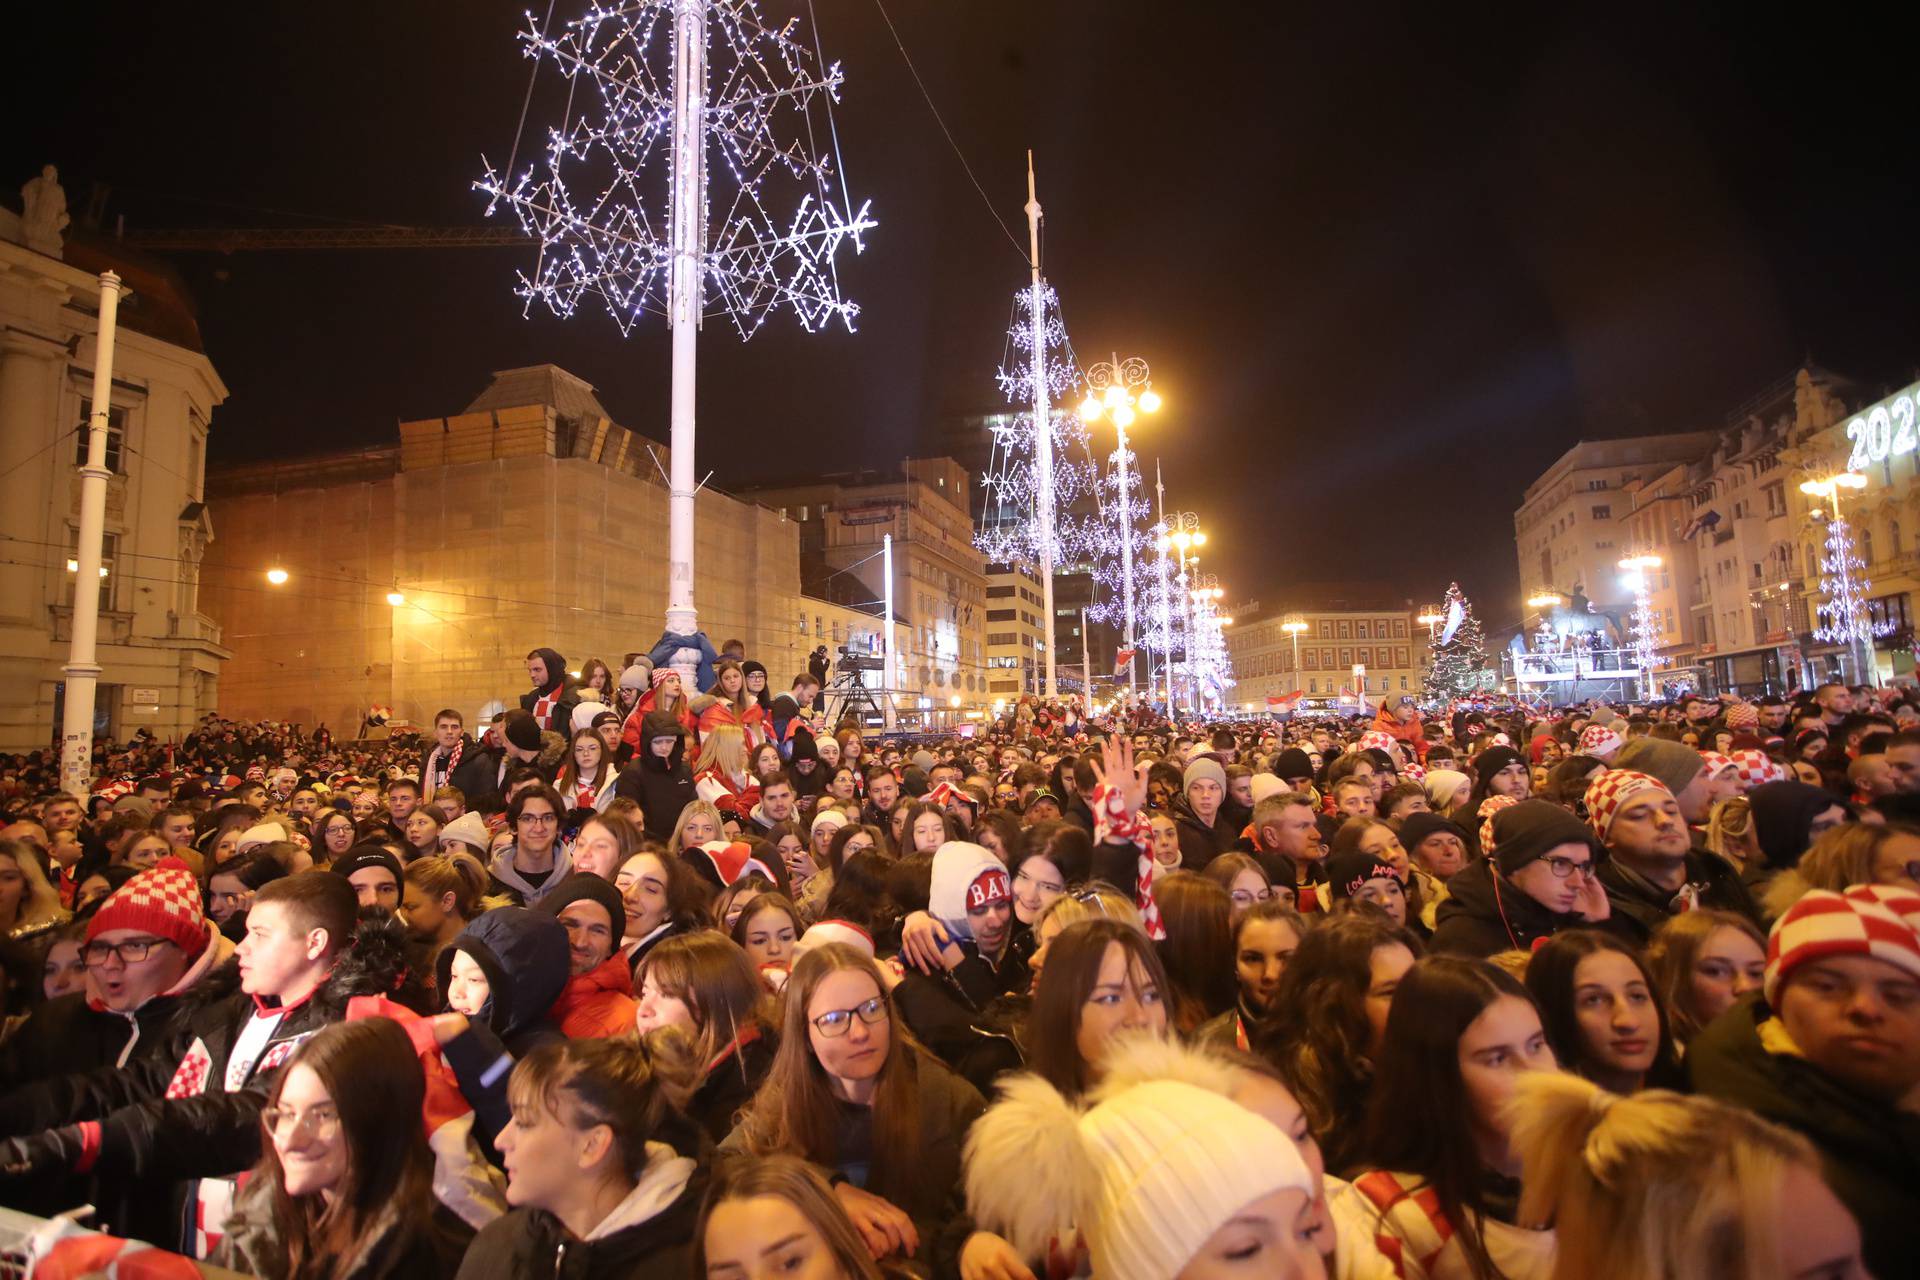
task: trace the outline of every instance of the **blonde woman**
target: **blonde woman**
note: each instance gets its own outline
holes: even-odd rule
[[[1763,905],[1770,918],[1778,917],[1809,891],[1819,888],[1839,893],[1854,885],[1889,885],[1920,892],[1920,830],[1904,824],[1871,825],[1850,822],[1822,833],[1794,866],[1775,875],[1767,884]]]
[[[1707,1276],[1767,1280],[1817,1276],[1827,1280],[1866,1280],[1859,1229],[1850,1213],[1823,1181],[1817,1156],[1806,1140],[1727,1103],[1655,1089],[1620,1098],[1573,1074],[1534,1072],[1519,1077],[1512,1106],[1513,1144],[1522,1164],[1521,1220],[1555,1223],[1557,1253],[1552,1280],[1687,1280]]]
[[[749,771],[746,737],[738,725],[718,724],[703,735],[693,770],[695,789],[700,799],[724,808],[729,807],[744,818],[760,800],[760,787]],[[722,801],[730,797],[731,805],[722,805]]]
[[[677,857],[690,848],[695,848],[704,843],[723,838],[724,815],[714,804],[702,799],[691,802],[683,808],[668,840],[668,853]]]
[[[0,839],[0,936],[16,935],[56,924],[67,917],[57,892],[49,881],[33,849],[22,841]]]
[[[1760,847],[1752,818],[1750,802],[1744,794],[1720,800],[1712,806],[1705,833],[1706,847],[1739,871],[1765,866],[1765,859]]]

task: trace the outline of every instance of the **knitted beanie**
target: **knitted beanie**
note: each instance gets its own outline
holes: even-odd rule
[[[1450,807],[1462,783],[1471,783],[1469,774],[1452,769],[1436,768],[1428,771],[1423,784],[1431,804],[1437,809]]]
[[[1011,1076],[998,1102],[976,1121],[968,1137],[965,1165],[968,1203],[975,1219],[1006,1237],[1022,1255],[1041,1256],[1049,1241],[1078,1231],[1088,1246],[1093,1274],[1105,1280],[1173,1280],[1195,1258],[1211,1236],[1250,1204],[1276,1192],[1297,1191],[1312,1196],[1312,1177],[1293,1143],[1270,1122],[1214,1091],[1175,1080],[1150,1080],[1110,1094],[1083,1112],[1037,1075]]]
[[[503,727],[505,740],[514,747],[524,751],[538,751],[542,749],[541,726],[532,714],[523,709],[517,708],[507,713]]]
[[[679,674],[677,670],[671,667],[657,667],[652,670],[650,677],[652,687],[657,688],[670,678],[677,678]]]
[[[1496,794],[1485,797],[1480,804],[1477,814],[1482,820],[1478,832],[1481,855],[1491,857],[1494,852],[1497,839],[1494,828],[1494,818],[1498,813],[1519,803],[1519,799],[1513,796]]]
[[[105,899],[88,923],[85,936],[89,943],[106,931],[133,930],[173,941],[190,960],[197,959],[210,941],[198,882],[182,859],[168,855],[147,871],[142,871]]]
[[[1516,764],[1524,766],[1528,763],[1526,757],[1510,746],[1497,745],[1484,750],[1474,758],[1473,766],[1477,784],[1482,791],[1488,787],[1493,777],[1503,770]]]
[[[1777,870],[1795,866],[1812,842],[1811,828],[1814,820],[1842,802],[1823,788],[1791,780],[1782,780],[1761,785],[1750,790],[1747,795],[1755,838],[1769,868]]]
[[[1622,737],[1610,727],[1597,723],[1590,723],[1582,732],[1578,740],[1578,753],[1610,762],[1623,743]]]
[[[619,689],[630,691],[644,691],[650,687],[653,664],[648,658],[640,657],[622,671],[618,683]]]
[[[973,940],[967,912],[995,901],[1011,899],[1010,882],[1005,866],[984,846],[964,841],[947,841],[934,854],[929,895],[929,913],[944,926],[955,940]]]
[[[1677,742],[1648,736],[1635,739],[1620,750],[1613,763],[1616,768],[1650,775],[1658,780],[1677,797],[1706,767],[1700,751]]]
[[[1374,879],[1390,879],[1399,882],[1399,877],[1392,864],[1382,857],[1356,851],[1331,855],[1324,864],[1334,899],[1350,898],[1368,881]]]
[[[396,886],[404,886],[404,874],[402,866],[394,856],[382,848],[367,848],[363,846],[359,851],[351,850],[327,869],[344,879],[361,870],[369,868],[381,868],[390,872]]]
[[[1745,703],[1736,703],[1729,707],[1725,713],[1724,720],[1727,728],[1732,731],[1755,728],[1760,723],[1756,706]]]
[[[1780,988],[1794,970],[1809,960],[1838,955],[1863,955],[1891,964],[1913,978],[1920,979],[1920,933],[1902,911],[1920,915],[1920,894],[1877,895],[1858,885],[1843,894],[1819,889],[1806,893],[1778,919],[1769,936],[1763,992],[1770,1007],[1778,1011]]]
[[[468,811],[444,826],[440,833],[440,841],[452,840],[468,844],[483,860],[491,843],[491,836],[484,819],[478,812]]]
[[[1749,748],[1735,750],[1729,753],[1729,758],[1732,762],[1743,791],[1771,782],[1787,780],[1788,776],[1785,768],[1769,756],[1764,750]]]
[[[1719,777],[1726,772],[1737,772],[1737,767],[1730,757],[1716,751],[1705,750],[1699,752],[1707,777],[1711,780]]]
[[[1183,796],[1196,780],[1209,779],[1217,783],[1224,793],[1226,786],[1226,778],[1224,769],[1218,762],[1210,757],[1201,757],[1193,760],[1186,767],[1183,774],[1182,789]]]
[[[875,946],[871,935],[859,925],[843,920],[830,918],[820,920],[810,926],[794,944],[793,960],[796,964],[799,957],[815,947],[830,943],[836,943],[851,946],[871,959],[875,954]]]
[[[250,827],[243,831],[236,842],[235,849],[236,856],[258,846],[285,841],[289,838],[284,826],[277,821],[268,820]]]
[[[1291,789],[1287,783],[1272,773],[1257,773],[1252,776],[1250,783],[1252,798],[1255,805],[1270,797],[1287,793]]]
[[[1528,799],[1502,809],[1490,819],[1492,843],[1483,851],[1492,856],[1502,874],[1510,876],[1554,849],[1565,844],[1581,844],[1591,849],[1596,863],[1604,857],[1604,852],[1587,826],[1565,808],[1544,800]]]
[[[1437,833],[1446,832],[1455,835],[1464,845],[1468,843],[1468,833],[1456,823],[1435,813],[1427,812],[1416,812],[1406,816],[1402,822],[1399,835],[1402,844],[1410,854],[1426,839]]]
[[[1272,772],[1282,780],[1311,779],[1314,772],[1310,757],[1305,750],[1297,747],[1292,747],[1280,752],[1273,761]]]
[[[1593,831],[1602,841],[1606,840],[1613,820],[1622,807],[1635,797],[1647,792],[1655,792],[1672,799],[1674,794],[1660,779],[1649,774],[1626,768],[1616,768],[1597,775],[1586,790],[1585,799]],[[1698,754],[1686,749],[1697,759]]]
[[[625,926],[625,905],[620,890],[602,877],[588,872],[573,871],[539,900],[535,907],[537,911],[557,918],[561,911],[575,902],[586,901],[597,904],[607,912],[614,935],[617,939]]]
[[[846,814],[839,809],[822,809],[814,816],[810,828],[810,833],[818,833],[823,827],[836,831],[847,825],[850,820]]]

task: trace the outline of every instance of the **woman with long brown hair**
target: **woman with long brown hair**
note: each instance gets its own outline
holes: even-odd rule
[[[845,943],[826,943],[804,953],[795,965],[784,996],[780,1046],[769,1075],[722,1150],[756,1155],[796,1155],[834,1173],[836,1196],[876,1257],[913,1258],[942,1271],[932,1252],[961,1212],[961,1154],[967,1131],[985,1107],[979,1092],[914,1043],[895,1011],[891,995],[875,961]]]
[[[714,682],[709,692],[691,699],[691,709],[696,718],[699,739],[703,745],[714,729],[721,726],[733,726],[741,731],[745,745],[749,748],[765,738],[764,710],[745,686],[745,675],[741,664],[731,659],[723,659],[714,664]]]
[[[643,1034],[662,1026],[679,1026],[692,1041],[702,1073],[700,1085],[685,1109],[717,1142],[730,1132],[739,1113],[765,1078],[775,1056],[767,1012],[767,990],[743,948],[711,929],[665,938],[640,964],[636,1026]]]
[[[790,1267],[809,1280],[883,1280],[883,1273],[869,1255],[864,1241],[834,1197],[831,1186],[811,1164],[790,1156],[774,1156],[725,1162],[718,1168],[708,1193],[697,1238],[692,1276],[744,1277],[761,1275],[769,1257],[784,1275]]]
[[[1156,944],[1172,988],[1166,993],[1171,1005],[1173,1025],[1182,1036],[1190,1035],[1205,1023],[1234,1008],[1237,996],[1230,896],[1226,889],[1200,873],[1181,870],[1156,879],[1153,892],[1167,936]]]
[[[614,799],[617,773],[603,737],[594,728],[582,728],[572,734],[566,759],[555,786],[568,810],[582,809],[602,813]]]
[[[211,1262],[268,1280],[407,1280],[454,1276],[471,1232],[433,1198],[434,1159],[423,1129],[424,1075],[410,1038],[398,1022],[376,1017],[328,1025],[300,1046],[276,1082],[262,1113],[262,1158],[236,1199]]]

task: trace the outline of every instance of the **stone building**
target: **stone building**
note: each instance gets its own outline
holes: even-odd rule
[[[87,442],[101,271],[113,270],[124,280],[115,343],[107,461],[109,468],[99,605],[95,733],[124,740],[144,728],[163,738],[181,734],[216,706],[223,664],[229,655],[218,624],[202,608],[199,576],[214,533],[201,488],[213,413],[228,391],[203,349],[191,301],[173,273],[101,239],[65,235],[64,200],[52,175],[30,182],[27,219],[0,208],[0,752],[51,747],[59,728],[74,597],[80,482]]]
[[[650,649],[663,633],[668,530],[667,448],[614,423],[589,384],[555,366],[504,370],[458,415],[399,424],[397,443],[367,449],[213,469],[207,497],[224,536],[221,565],[205,574],[206,607],[225,624],[233,654],[219,700],[223,714],[327,723],[337,734],[353,734],[370,705],[386,705],[401,722],[424,723],[443,705],[473,714],[490,700],[515,698],[527,688],[523,657],[533,647],[554,647],[575,667],[595,656],[617,669],[624,653]],[[875,619],[801,593],[798,525],[776,512],[707,487],[696,502],[696,601],[701,627],[717,646],[735,637],[769,669],[770,688],[784,690],[814,645],[878,631]],[[266,578],[276,568],[288,576],[280,586]]]
[[[1332,599],[1295,610],[1271,610],[1252,617],[1237,617],[1225,634],[1235,681],[1229,700],[1244,710],[1265,711],[1267,698],[1301,694],[1308,706],[1332,710],[1344,699],[1352,705],[1339,709],[1358,710],[1356,695],[1363,692],[1372,708],[1385,697],[1422,693],[1428,636],[1407,603]],[[1305,629],[1295,632],[1285,629],[1289,621],[1305,622]],[[1364,668],[1364,675],[1356,679],[1356,667]]]

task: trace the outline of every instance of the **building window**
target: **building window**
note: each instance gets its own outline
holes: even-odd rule
[[[1611,505],[1597,505],[1590,508],[1590,517],[1597,521],[1611,520]]]
[[[1356,629],[1355,638],[1362,639],[1370,638],[1369,633],[1369,622],[1362,620],[1355,623]]]
[[[101,571],[98,588],[98,609],[104,613],[112,609],[112,592],[117,554],[118,534],[105,533],[102,540]],[[62,595],[62,603],[70,607],[74,601],[78,564],[77,558],[78,530],[70,527],[65,564],[66,580]]]
[[[114,474],[124,474],[123,456],[127,409],[116,406],[109,408],[105,460],[107,469]],[[81,403],[79,424],[76,432],[75,467],[86,464],[89,445],[92,404],[91,399],[83,399]]]
[[[1308,682],[1308,692],[1317,694],[1319,692],[1317,679],[1310,678]]]
[[[991,622],[1010,622],[1016,619],[1017,610],[1009,608],[1010,609],[991,609],[986,612],[986,621]]]

